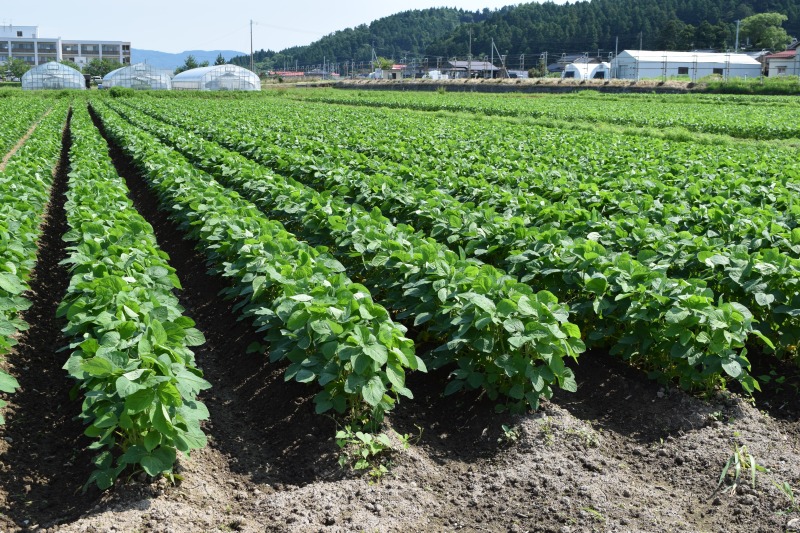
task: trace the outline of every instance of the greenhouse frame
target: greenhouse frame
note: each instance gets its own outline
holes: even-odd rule
[[[172,87],[176,90],[202,90],[206,91],[223,90],[258,91],[262,88],[259,77],[251,71],[235,65],[226,64],[199,68],[184,71],[178,74],[172,79]]]
[[[32,68],[22,76],[21,81],[23,90],[32,90],[85,89],[85,79],[83,74],[77,70],[66,65],[56,62],[49,62]]]
[[[113,87],[124,87],[139,90],[170,90],[172,86],[171,77],[168,72],[145,63],[138,63],[133,65],[122,67],[110,72],[103,78],[102,83],[103,90]]]

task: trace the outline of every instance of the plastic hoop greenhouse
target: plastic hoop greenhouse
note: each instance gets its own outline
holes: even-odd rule
[[[22,76],[21,81],[23,90],[44,90],[67,89],[85,89],[85,80],[83,75],[77,70],[66,65],[56,62],[49,62],[32,68]]]
[[[106,89],[117,86],[141,90],[169,90],[172,86],[170,75],[166,71],[155,68],[151,65],[143,63],[139,63],[117,69],[107,74],[102,81],[103,88]]]
[[[207,91],[222,90],[257,91],[261,89],[260,79],[256,74],[239,66],[226,64],[193,69],[182,72],[174,77],[172,81],[172,87],[176,90],[203,90]]]

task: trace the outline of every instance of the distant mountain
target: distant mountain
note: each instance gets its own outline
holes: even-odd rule
[[[368,65],[374,48],[376,54],[397,62],[427,58],[429,63],[453,57],[466,58],[469,53],[478,58],[489,57],[500,54],[506,55],[510,66],[528,69],[546,57],[553,59],[565,54],[594,52],[605,58],[611,53],[625,49],[674,50],[714,49],[725,50],[735,47],[737,21],[758,13],[777,12],[789,17],[782,27],[791,36],[800,38],[800,0],[573,0],[562,4],[540,0],[535,2],[519,3],[494,10],[486,9],[474,12],[445,8],[406,11],[351,28],[337,31],[305,46],[297,46],[279,51],[260,50],[254,54],[260,70],[321,66],[323,62],[336,63],[356,62],[360,67]],[[742,33],[739,44],[746,50],[760,50]],[[249,54],[230,59],[231,63],[247,66],[250,60]]]
[[[168,69],[172,70],[184,64],[186,57],[192,54],[198,63],[205,61],[213,64],[220,52],[227,61],[234,57],[243,55],[243,52],[228,50],[214,50],[210,51],[198,50],[191,50],[178,53],[169,53],[151,50],[135,49],[131,49],[131,63],[136,63],[145,62],[158,68]]]

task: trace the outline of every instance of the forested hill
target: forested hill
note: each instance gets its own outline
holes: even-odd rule
[[[792,36],[800,38],[800,3],[796,0],[593,0],[558,5],[551,2],[519,4],[492,11],[471,12],[444,8],[408,11],[374,21],[370,24],[335,32],[307,46],[294,47],[278,52],[260,50],[255,58],[262,68],[280,68],[296,64],[303,66],[321,64],[324,59],[334,62],[368,62],[373,44],[378,55],[400,62],[403,58],[466,57],[472,32],[472,56],[490,55],[492,38],[500,54],[509,54],[509,64],[515,67],[522,53],[526,55],[526,64],[531,67],[542,52],[553,54],[586,52],[605,55],[617,49],[636,48],[681,50],[702,49],[724,50],[734,47],[736,21],[758,13],[777,12],[789,17],[782,27]],[[249,56],[242,56],[231,61],[244,66],[249,64]],[[747,45],[746,37],[742,35],[741,44]]]
[[[627,48],[639,48],[641,42],[642,49],[669,49],[674,50],[713,49],[722,50],[735,47],[735,21],[757,13],[779,12],[789,17],[783,26],[791,36],[800,37],[800,4],[795,0],[593,0],[564,5],[531,3],[501,8],[479,24],[472,25],[472,53],[489,53],[492,38],[501,53],[513,55],[537,53],[586,52],[595,53],[601,48],[605,53],[615,51],[617,36],[620,50]],[[461,26],[447,37],[429,46],[426,53],[433,56],[464,56],[468,51],[470,26]]]
[[[287,66],[294,66],[295,61],[300,65],[322,64],[324,57],[331,61],[346,61],[367,62],[371,60],[373,45],[378,56],[399,60],[404,57],[420,57],[425,55],[427,49],[433,42],[442,40],[453,32],[459,26],[466,23],[479,23],[492,13],[488,9],[481,12],[470,12],[458,9],[442,8],[433,8],[421,10],[410,10],[376,20],[369,24],[365,24],[332,33],[309,45],[293,47],[278,52],[261,50],[255,53],[255,61],[260,64],[267,63],[270,68],[282,68],[285,60]],[[249,66],[249,56],[239,56],[230,61],[235,64]]]

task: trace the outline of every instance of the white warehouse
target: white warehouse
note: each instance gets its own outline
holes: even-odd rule
[[[632,80],[666,78],[678,76],[689,76],[693,82],[710,75],[721,75],[724,79],[733,78],[750,78],[760,76],[762,66],[757,60],[745,54],[725,53],[625,50],[612,60],[611,67],[613,77]]]

